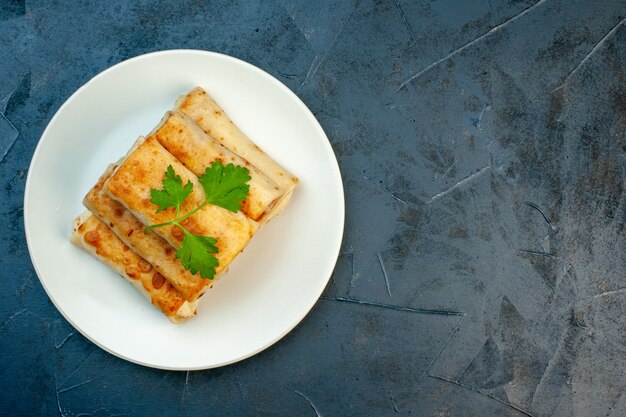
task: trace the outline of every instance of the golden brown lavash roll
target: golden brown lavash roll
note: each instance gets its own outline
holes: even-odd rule
[[[204,192],[196,177],[153,138],[140,138],[127,156],[116,169],[104,186],[105,193],[122,204],[145,225],[151,225],[168,222],[177,217],[174,208],[168,208],[157,213],[158,206],[150,202],[151,198],[150,189],[162,189],[162,180],[169,165],[173,167],[174,171],[181,177],[184,185],[189,181],[193,184],[193,190],[181,205],[180,216],[185,215],[198,207],[204,200]],[[209,204],[181,223],[190,233],[216,238],[219,252],[215,255],[219,263],[215,270],[218,275],[243,250],[258,227],[258,223],[248,218],[241,212],[234,213],[218,206]],[[153,229],[156,233],[176,248],[180,247],[184,236],[182,231],[174,226],[165,226]]]
[[[149,136],[154,138],[187,168],[197,176],[201,176],[213,162],[220,161],[224,165],[231,163],[248,168],[251,178],[249,182],[249,195],[242,205],[242,212],[252,219],[258,221],[275,206],[278,200],[285,192],[271,179],[247,161],[232,152],[206,133],[192,120],[181,112],[175,111],[166,113],[160,123]]]
[[[197,302],[189,303],[184,298],[160,273],[155,270],[151,264],[137,254],[120,240],[104,223],[89,212],[85,212],[75,219],[71,241],[76,245],[115,271],[130,283],[156,307],[174,323],[180,323],[195,315]]]
[[[129,211],[120,203],[114,200],[104,192],[103,185],[110,177],[117,165],[111,164],[83,200],[84,206],[100,219],[127,245],[145,259],[179,291],[187,301],[193,302],[201,296],[217,277],[212,281],[193,274],[183,268],[180,262],[175,256],[176,250],[166,241],[151,231],[144,233],[144,225]]]
[[[265,222],[276,216],[283,209],[290,198],[294,188],[298,184],[298,179],[275,161],[261,149],[240,130],[217,103],[203,88],[196,87],[186,95],[179,98],[176,103],[176,109],[188,116],[206,132],[227,148],[247,161],[275,182],[282,189],[283,194],[263,220]]]

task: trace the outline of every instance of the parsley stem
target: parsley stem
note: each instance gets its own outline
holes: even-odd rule
[[[193,210],[186,214],[178,218],[178,212],[177,214],[177,218],[171,221],[163,223],[146,226],[144,230],[149,230],[160,227],[173,225],[177,225],[182,228],[178,223],[183,221],[192,216],[209,203],[207,199],[204,202]]]

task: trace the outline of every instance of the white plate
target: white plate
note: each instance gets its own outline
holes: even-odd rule
[[[143,55],[118,64],[99,74],[74,93],[57,112],[43,133],[32,159],[25,190],[24,209],[25,231],[32,262],[43,286],[56,307],[73,326],[98,346],[124,359],[151,367],[176,370],[206,369],[239,361],[265,349],[280,339],[302,320],[318,299],[329,279],[338,255],[344,226],[344,203],[342,183],[337,161],[328,140],[316,119],[303,103],[285,86],[267,73],[238,59],[211,52],[188,50],[172,50]],[[277,161],[298,176],[301,181],[285,211],[256,234],[244,252],[231,265],[230,270],[203,298],[196,317],[181,325],[173,325],[125,281],[93,258],[70,244],[71,222],[83,209],[81,200],[107,165],[125,154],[138,136],[147,134],[173,105],[176,98],[197,85],[204,87],[228,113],[236,124]]]

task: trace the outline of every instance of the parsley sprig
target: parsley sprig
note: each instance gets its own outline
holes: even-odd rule
[[[233,212],[239,211],[250,190],[247,183],[251,178],[247,168],[230,164],[225,166],[220,162],[213,162],[198,179],[200,184],[204,191],[205,199],[199,206],[180,217],[180,207],[193,190],[193,184],[189,181],[184,185],[181,177],[175,173],[173,167],[169,165],[162,181],[163,189],[151,189],[151,198],[150,202],[158,206],[157,213],[168,208],[174,208],[176,212],[175,218],[167,222],[146,226],[144,230],[146,234],[151,229],[167,226],[175,226],[182,230],[184,235],[182,243],[176,254],[176,258],[180,260],[183,267],[193,274],[199,273],[202,278],[214,279],[215,269],[219,264],[214,254],[218,252],[217,241],[214,237],[192,234],[181,223],[209,204],[217,205]]]

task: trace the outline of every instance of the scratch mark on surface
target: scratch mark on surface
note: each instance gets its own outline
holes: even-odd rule
[[[1,112],[6,116],[11,115],[21,106],[25,104],[30,97],[32,86],[32,73],[29,71],[21,75],[18,84],[7,97]]]
[[[17,317],[21,315],[30,312],[26,309],[22,309],[14,313],[6,319],[5,324],[11,321]]]
[[[491,106],[490,105],[486,105],[480,113],[475,126],[481,131],[483,130],[482,127],[482,119],[485,112],[491,110]]]
[[[386,286],[387,294],[388,292],[389,297],[391,297],[390,291],[390,287],[388,277],[383,261],[382,256],[380,252],[378,252],[377,255],[378,260],[382,271]]]
[[[305,395],[299,391],[293,388],[289,387],[287,387],[297,394],[306,400],[310,406],[314,411],[315,412],[317,417],[321,417],[321,413],[319,411],[310,399]]]
[[[182,393],[181,392],[180,404],[182,404],[188,391],[189,376],[190,372],[189,370],[186,371],[185,380]]]
[[[20,212],[23,212],[23,207],[20,207],[15,209],[3,212],[0,213],[0,215],[5,215],[16,214]]]
[[[331,297],[323,296],[319,298],[330,301],[344,302],[368,306],[391,309],[393,310],[400,311],[422,314],[453,316],[463,316],[466,314],[458,311],[440,310],[424,309],[392,305],[381,303],[342,297]]]
[[[29,99],[32,86],[31,79],[32,81],[31,73],[29,72],[22,76],[18,84],[8,96],[4,104],[4,108],[0,112],[0,121],[4,121],[13,132],[12,138],[6,135],[9,132],[3,131],[0,137],[4,143],[2,143],[2,148],[0,158],[0,163],[5,162],[6,157],[16,143],[19,136],[19,131],[9,119],[17,109],[25,103]]]
[[[473,191],[475,190],[470,189],[469,192],[472,198],[472,200],[474,208],[474,212],[476,216],[480,216],[479,211],[476,199],[476,193]]]
[[[446,170],[441,177],[441,179],[443,179],[447,176],[451,169],[455,166],[456,162],[456,160],[455,159],[452,163]]]
[[[285,78],[292,79],[297,77],[299,75],[295,74],[291,74],[283,72],[275,68],[269,64],[265,64],[275,72],[281,76]]]
[[[485,167],[463,179],[444,191],[433,196],[428,200],[427,200],[425,204],[430,204],[440,199],[461,186],[472,181],[480,176],[490,169],[490,166],[485,166]]]
[[[472,361],[471,361],[467,363],[467,364],[459,375],[456,379],[457,382],[461,380],[465,374],[466,372],[470,367],[473,363]],[[430,374],[429,376],[431,376]]]
[[[58,350],[59,349],[66,343],[68,339],[74,335],[74,332],[72,332],[66,336],[61,343],[57,345],[56,342],[54,347]]]
[[[605,296],[610,295],[621,293],[625,291],[626,289],[626,287],[625,287],[614,290],[608,291],[598,294],[595,295],[591,298],[597,298]]]
[[[321,58],[317,62],[318,56],[317,54],[314,59],[304,80],[298,88],[297,91],[299,91],[305,86],[309,79],[315,75],[321,65],[325,60],[329,52],[335,44],[343,31],[346,25],[351,18],[354,11],[354,7],[350,14],[343,23],[341,27],[328,47],[325,51]]]
[[[316,54],[312,62],[305,78],[301,84],[298,88],[298,91],[301,90],[308,81],[310,77],[313,70],[317,71],[316,64],[318,59],[318,55]]]
[[[56,400],[59,413],[61,417],[65,417],[65,415],[60,404],[59,391],[57,383],[57,379],[56,372],[55,373],[55,386]]]
[[[499,25],[495,26],[486,33],[469,42],[457,49],[456,49],[444,57],[432,63],[425,68],[410,77],[406,80],[397,88],[396,92],[398,92],[425,73],[435,67],[476,44],[502,29],[508,25],[521,18],[545,2],[547,0],[539,0],[534,5],[530,6],[519,13]]]
[[[446,382],[471,391],[496,401],[502,404],[511,408],[520,413],[529,417],[534,417],[532,414],[506,401],[500,399],[492,395],[484,393],[477,389],[459,382],[455,381],[439,376],[429,374],[429,377]]]
[[[608,39],[616,33],[620,26],[622,26],[626,21],[626,17],[619,22],[601,38],[591,50],[578,64],[566,77],[562,83],[551,92],[554,92],[562,88],[579,69],[597,52]]]
[[[398,202],[404,205],[408,205],[408,203],[400,198],[398,197],[385,187],[381,185],[378,187],[385,193],[391,197]]]
[[[23,309],[14,313],[5,320],[0,328],[0,330],[4,329],[6,326],[16,318],[22,315],[30,313],[31,312],[27,309]]]
[[[462,323],[466,316],[466,313],[459,312],[458,316],[461,316],[457,324],[453,330],[444,342],[442,346],[429,365],[419,379],[423,379],[426,375],[430,375],[430,371],[450,342],[452,338],[459,330]]]
[[[490,15],[492,21],[492,25],[494,26],[496,25],[496,21],[494,16],[493,9],[491,5],[490,0],[486,0],[486,4],[487,4]]]
[[[74,389],[79,387],[90,383],[97,379],[105,376],[113,372],[113,370],[109,370],[103,374],[99,375],[96,376],[80,383],[73,385],[67,388],[62,389],[58,391],[59,395],[61,393],[67,392]]]
[[[390,396],[393,408],[396,413],[399,413],[399,409],[397,407],[395,400],[391,391],[389,391]]]
[[[399,197],[392,192],[386,187],[381,184],[378,183],[372,179],[364,175],[363,174],[363,179],[368,181],[390,197],[392,198],[404,206],[413,207],[417,207],[418,205],[409,201],[404,200]]]
[[[400,4],[399,0],[395,0],[396,7],[397,7],[402,17],[404,23],[410,35],[413,42],[413,43],[417,43],[416,39],[408,21],[404,12]]]
[[[533,208],[539,212],[542,216],[546,222],[552,230],[556,230],[556,226],[555,228],[549,219],[537,205],[531,202],[526,201],[523,203],[527,205],[532,208]]]
[[[62,387],[71,377],[75,375],[78,370],[82,368],[82,367],[89,359],[94,353],[94,351],[92,351],[84,358],[69,376],[65,378],[65,379],[61,384]]]
[[[17,129],[10,120],[6,117],[4,113],[0,112],[0,118],[6,122],[11,129],[15,132],[14,136],[7,145],[4,150],[1,156],[0,157],[0,164],[4,161],[6,157],[9,153],[16,143],[18,138],[19,138],[19,132]]]
[[[4,98],[0,101],[0,106],[2,106],[0,110],[0,114],[5,114],[9,103],[12,97],[18,88],[20,86],[15,86],[9,94]]]
[[[413,207],[417,207],[417,205],[413,203],[409,202],[406,201],[397,196],[392,192],[381,184],[376,182],[370,178],[364,175],[363,174],[363,179],[364,179],[371,183],[378,188],[384,193],[386,194],[402,205]]]
[[[541,256],[546,257],[555,257],[555,255],[551,254],[551,253],[539,251],[523,249],[520,249],[519,251],[524,253],[528,253],[528,254]]]
[[[394,104],[393,103],[389,104],[383,105],[383,108],[393,109],[400,108],[408,107],[412,108],[416,108],[418,107],[413,104],[408,103],[406,104]]]
[[[494,165],[493,146],[493,140],[491,140],[486,146],[487,153],[489,164],[488,164],[492,169]]]

